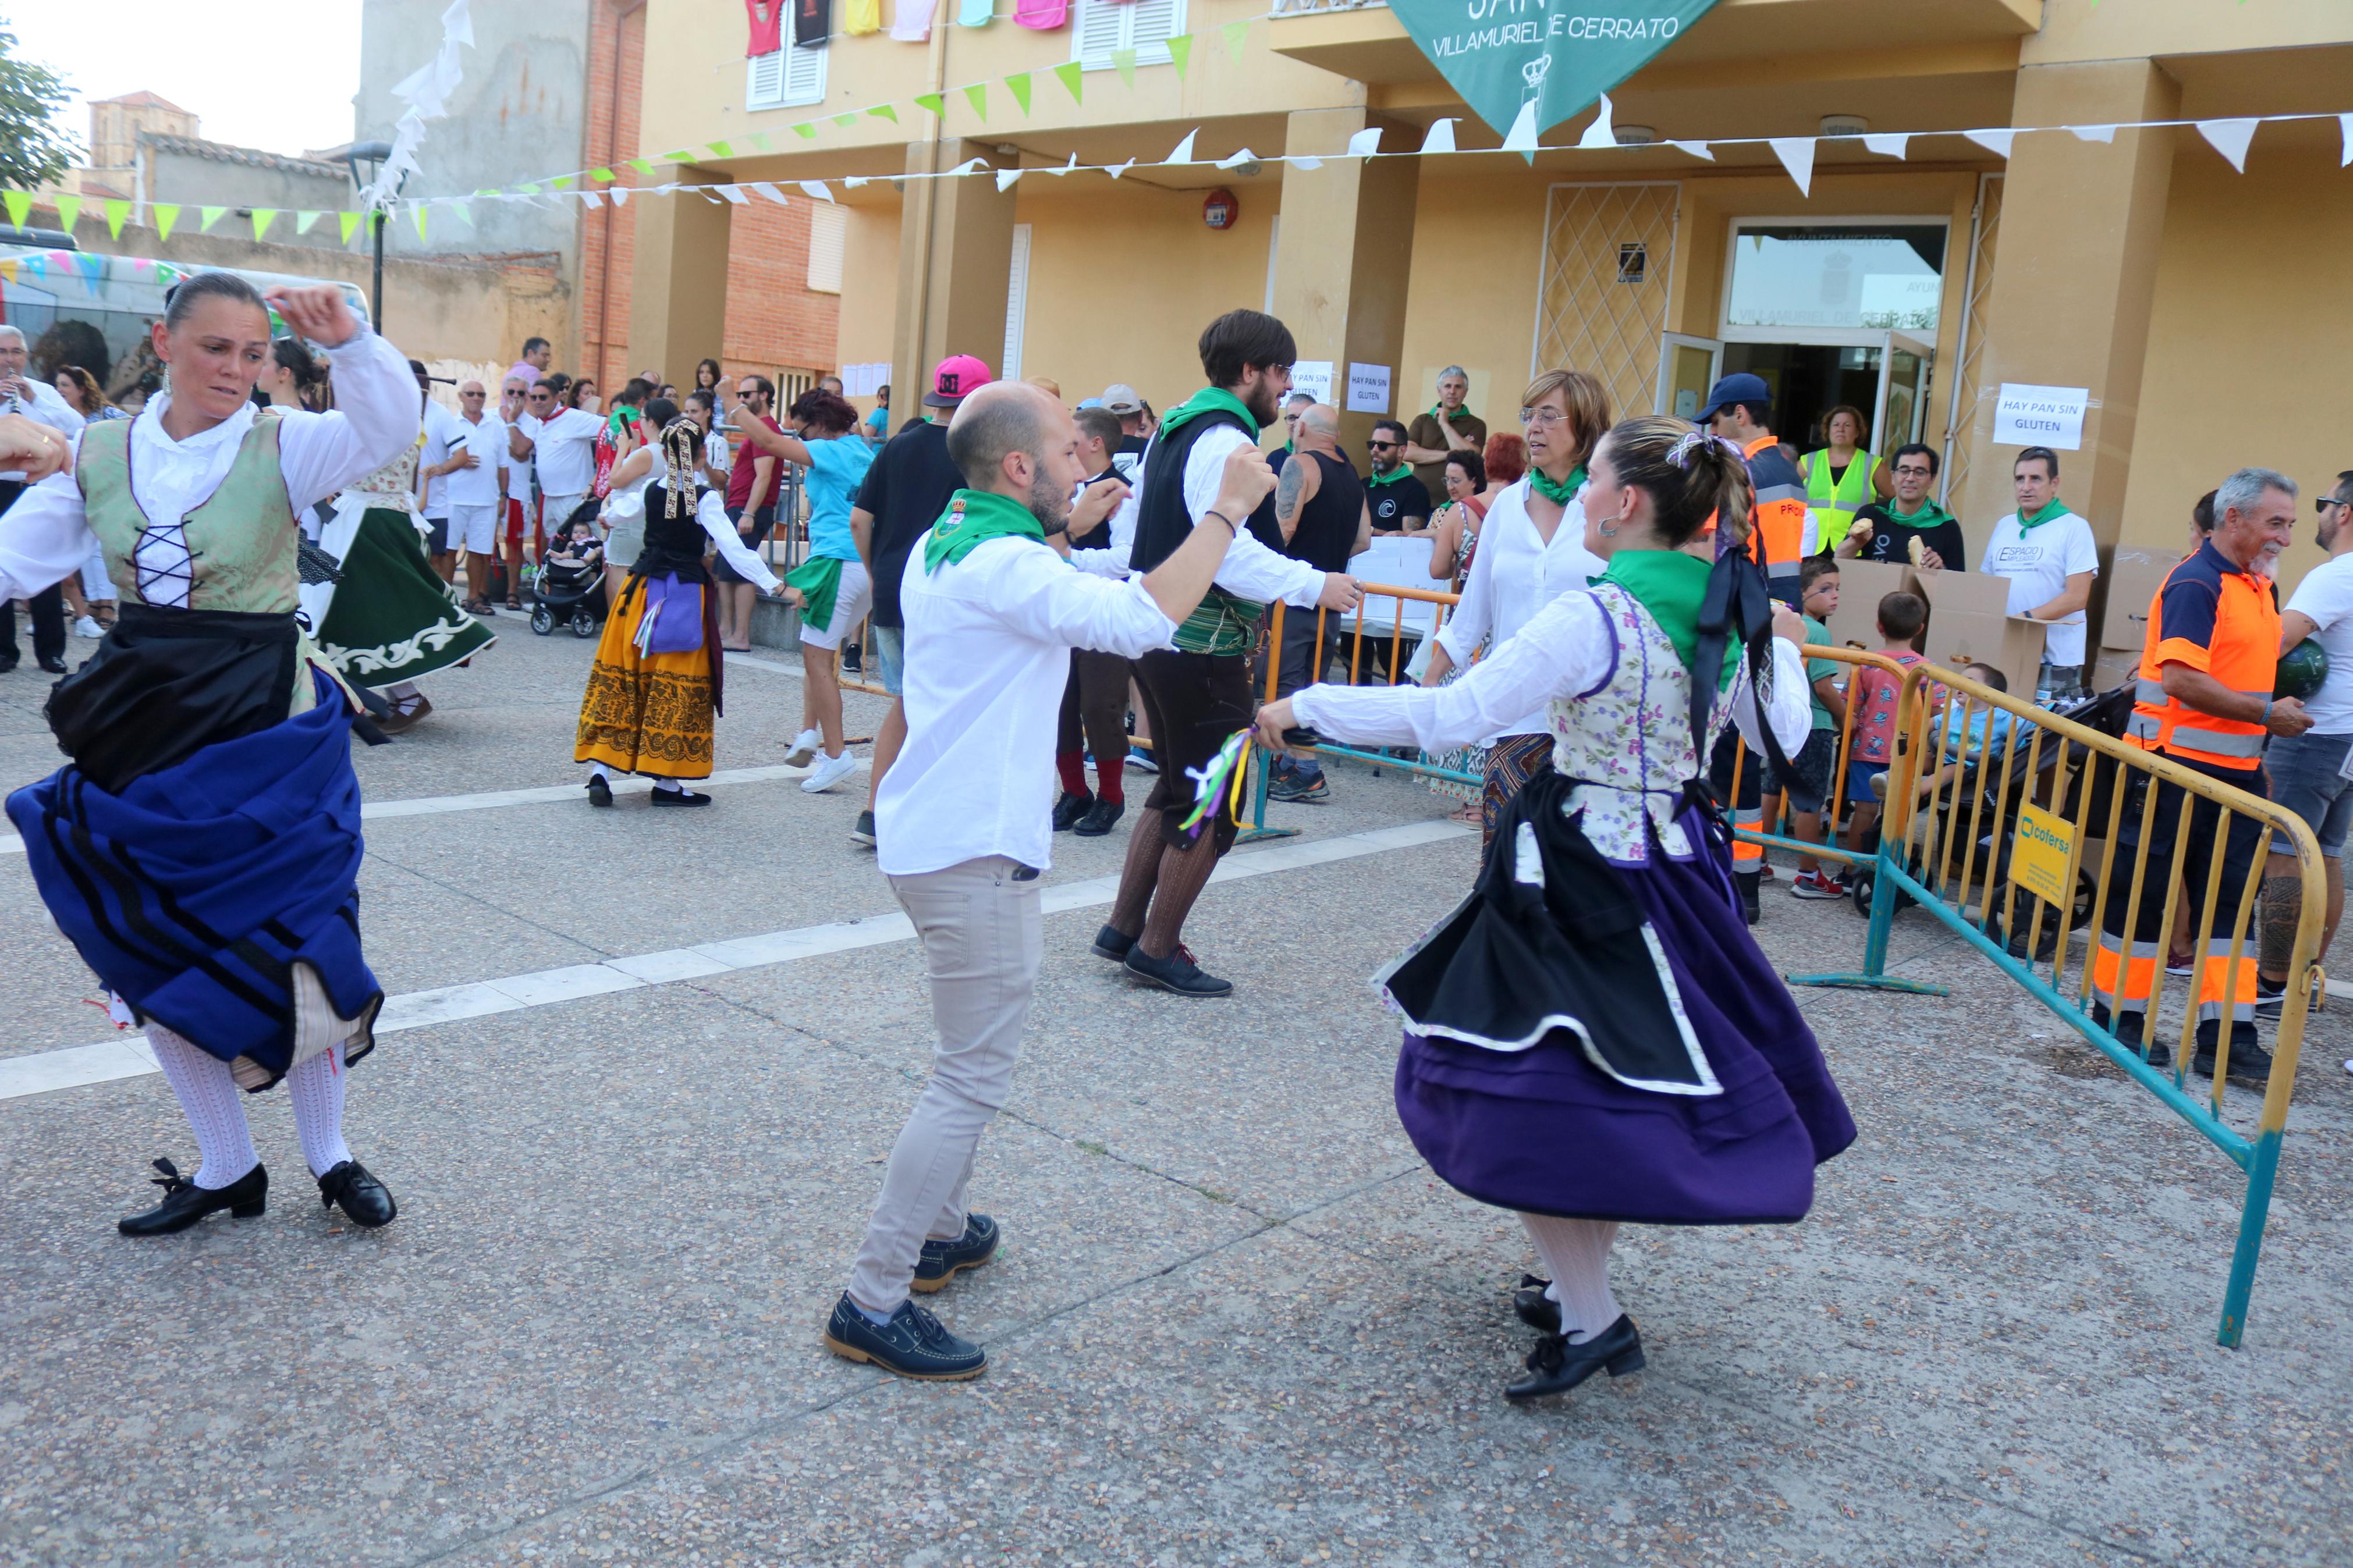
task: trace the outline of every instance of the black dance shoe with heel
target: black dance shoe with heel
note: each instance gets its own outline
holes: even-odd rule
[[[227,1209],[235,1219],[259,1218],[265,1212],[268,1185],[267,1169],[259,1163],[236,1182],[217,1189],[201,1188],[180,1175],[172,1161],[159,1157],[152,1163],[163,1175],[150,1180],[164,1190],[163,1201],[151,1211],[118,1220],[118,1231],[124,1236],[143,1237],[171,1234],[186,1229],[217,1210]]]
[[[1637,1328],[1630,1318],[1621,1313],[1609,1328],[1582,1343],[1571,1344],[1563,1334],[1546,1333],[1525,1363],[1532,1375],[1507,1385],[1505,1397],[1516,1403],[1566,1393],[1605,1368],[1613,1378],[1641,1371],[1646,1364]]]
[[[1562,1331],[1558,1303],[1548,1296],[1549,1280],[1524,1272],[1520,1287],[1514,1293],[1514,1312],[1524,1323],[1547,1333],[1557,1334]]]
[[[352,1222],[364,1228],[375,1228],[389,1223],[397,1213],[396,1202],[382,1183],[356,1162],[345,1159],[317,1178],[323,1207],[340,1206]]]

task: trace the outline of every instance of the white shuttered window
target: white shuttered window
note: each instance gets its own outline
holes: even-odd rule
[[[1072,29],[1074,58],[1088,70],[1113,68],[1113,51],[1134,48],[1138,65],[1159,65],[1172,62],[1166,41],[1186,32],[1187,0],[1134,0],[1127,4],[1112,4],[1107,0],[1078,0]]]
[[[789,9],[784,19],[782,49],[752,58],[747,62],[746,108],[749,111],[822,103],[826,95],[826,47],[805,49],[796,47],[794,37],[796,19]]]
[[[807,204],[810,216],[807,286],[811,291],[839,294],[842,291],[847,233],[847,209],[832,203],[813,202]]]
[[[1005,341],[1001,363],[1003,380],[1018,380],[1021,377],[1031,252],[1032,225],[1018,224],[1014,226],[1009,274]]]

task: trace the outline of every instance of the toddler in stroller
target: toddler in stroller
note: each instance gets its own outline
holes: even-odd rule
[[[542,573],[531,624],[535,634],[548,636],[559,620],[567,624],[577,637],[596,637],[608,608],[603,573],[605,550],[595,531],[596,501],[584,502],[549,538],[542,561]]]

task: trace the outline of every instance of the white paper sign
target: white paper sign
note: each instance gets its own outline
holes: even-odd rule
[[[1388,415],[1391,405],[1391,370],[1389,366],[1352,362],[1349,365],[1346,412]]]
[[[1294,392],[1303,392],[1313,395],[1317,402],[1329,405],[1332,401],[1334,362],[1301,361],[1293,365],[1292,387]]]
[[[1992,439],[1998,445],[2042,446],[2057,450],[2080,450],[2084,420],[2089,399],[2088,389],[2008,383],[2000,384]]]

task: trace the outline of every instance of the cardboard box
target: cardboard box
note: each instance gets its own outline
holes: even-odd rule
[[[2140,657],[2138,650],[2126,651],[2104,649],[2090,674],[2088,688],[2095,696],[2137,680]]]
[[[1918,589],[1931,607],[1921,649],[1931,664],[1957,670],[1969,662],[1984,663],[2003,672],[2010,694],[2031,700],[2047,634],[2046,623],[2007,614],[2010,580],[1998,576],[1950,570],[1915,574]]]
[[[2148,608],[2168,574],[2185,557],[2181,552],[2143,547],[2117,548],[2109,569],[2105,613],[2100,638],[2101,648],[2128,650],[2137,655],[2145,646]]]
[[[1828,623],[1832,645],[1878,650],[1883,644],[1875,621],[1878,604],[1886,595],[1898,592],[1921,593],[1915,572],[1908,565],[1857,560],[1840,561],[1840,605]]]

